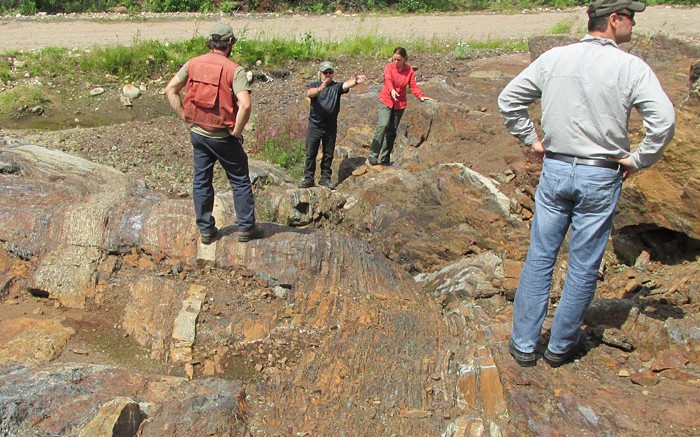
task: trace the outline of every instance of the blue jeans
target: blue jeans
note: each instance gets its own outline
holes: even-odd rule
[[[534,352],[548,308],[554,266],[561,245],[569,227],[571,228],[569,248],[568,268],[561,298],[554,316],[548,348],[551,352],[559,354],[566,352],[577,344],[584,314],[594,296],[597,284],[597,274],[609,236],[615,209],[620,194],[622,183],[621,175],[617,170],[597,167],[571,164],[545,158],[535,198],[535,212],[531,229],[530,245],[526,261],[521,273],[515,298],[511,341],[519,351],[527,353]]]
[[[377,160],[382,163],[386,164],[390,164],[390,157],[397,135],[397,129],[404,112],[404,109],[393,109],[380,102],[378,112],[378,122],[375,130],[375,134],[372,142],[370,148],[369,158]]]
[[[196,219],[196,224],[202,233],[211,232],[215,226],[215,220],[212,213],[214,203],[213,168],[217,159],[225,171],[233,192],[234,206],[238,223],[239,231],[247,231],[253,228],[255,224],[255,216],[254,199],[251,182],[249,176],[248,158],[242,146],[242,141],[232,136],[224,138],[210,138],[191,132],[190,137],[193,148],[194,165],[193,196]]]

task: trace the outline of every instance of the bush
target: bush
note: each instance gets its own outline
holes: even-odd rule
[[[456,2],[448,0],[399,0],[395,5],[396,9],[402,12],[408,13],[409,12],[421,12],[444,11],[450,11],[458,9],[458,6]]]
[[[59,13],[89,12],[106,11],[119,4],[119,0],[8,0],[2,2],[2,6],[0,6],[0,10],[5,11],[16,11],[24,15],[31,15],[40,12],[45,12],[50,14]]]
[[[320,2],[316,0],[184,0],[1,0],[0,5],[0,12],[18,12],[28,16],[37,12],[55,13],[88,12],[107,11],[116,6],[123,6],[133,13],[140,11],[167,12],[185,11],[194,12],[221,12],[228,13],[238,11],[267,12],[292,10],[308,11],[314,13],[326,13],[339,9],[349,11],[379,11],[391,8],[405,13],[418,12],[467,10],[484,10],[489,9],[504,10],[523,9],[541,7],[550,7],[559,8],[585,5],[589,0],[406,0],[339,0],[327,2]],[[699,0],[648,0],[647,5],[670,4],[682,4],[695,5]]]
[[[303,175],[306,155],[305,148],[305,140],[302,138],[291,138],[284,135],[279,135],[273,138],[270,138],[260,146],[259,151],[255,154],[255,158],[275,164],[286,170],[289,175],[294,179],[300,179]]]
[[[258,159],[273,163],[286,170],[292,178],[299,179],[303,174],[306,154],[305,143],[307,124],[306,112],[286,120],[280,120],[273,114],[263,114],[256,122],[255,134],[253,148],[251,153]]]

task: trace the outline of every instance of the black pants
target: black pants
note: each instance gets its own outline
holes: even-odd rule
[[[193,132],[189,135],[193,146],[194,167],[193,188],[193,196],[196,218],[196,223],[201,232],[210,232],[215,226],[215,220],[212,214],[215,193],[213,186],[213,179],[214,165],[218,160],[225,171],[233,192],[234,205],[239,231],[246,231],[252,229],[255,224],[255,211],[254,198],[249,173],[248,158],[242,146],[242,141],[232,136],[224,138],[208,138]]]
[[[321,180],[326,180],[330,181],[332,173],[331,167],[334,154],[337,132],[337,125],[329,127],[322,127],[310,123],[308,127],[306,142],[306,159],[304,175],[304,180],[314,180],[316,167],[316,159],[320,145],[322,144],[321,175]]]

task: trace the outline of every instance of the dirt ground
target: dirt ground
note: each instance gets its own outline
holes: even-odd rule
[[[129,43],[137,39],[154,39],[162,41],[179,41],[205,34],[212,23],[221,20],[230,22],[239,35],[243,33],[250,38],[295,37],[300,38],[309,33],[318,39],[339,40],[365,34],[382,34],[393,40],[408,40],[418,38],[456,41],[507,39],[521,39],[547,32],[560,22],[573,21],[572,32],[579,33],[585,29],[586,17],[584,7],[564,10],[544,11],[525,11],[521,13],[506,15],[491,13],[388,16],[356,14],[337,14],[320,16],[271,14],[267,15],[238,14],[234,15],[170,14],[144,15],[133,17],[116,14],[100,14],[71,16],[0,17],[0,51],[41,48],[47,46],[82,48]],[[670,35],[700,38],[700,8],[658,6],[649,8],[637,19],[636,32],[662,32]]]

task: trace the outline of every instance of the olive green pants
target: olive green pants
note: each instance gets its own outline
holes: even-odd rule
[[[371,144],[369,158],[383,164],[389,164],[391,154],[397,134],[397,129],[405,109],[392,109],[381,103],[378,110],[378,121],[373,140]]]

